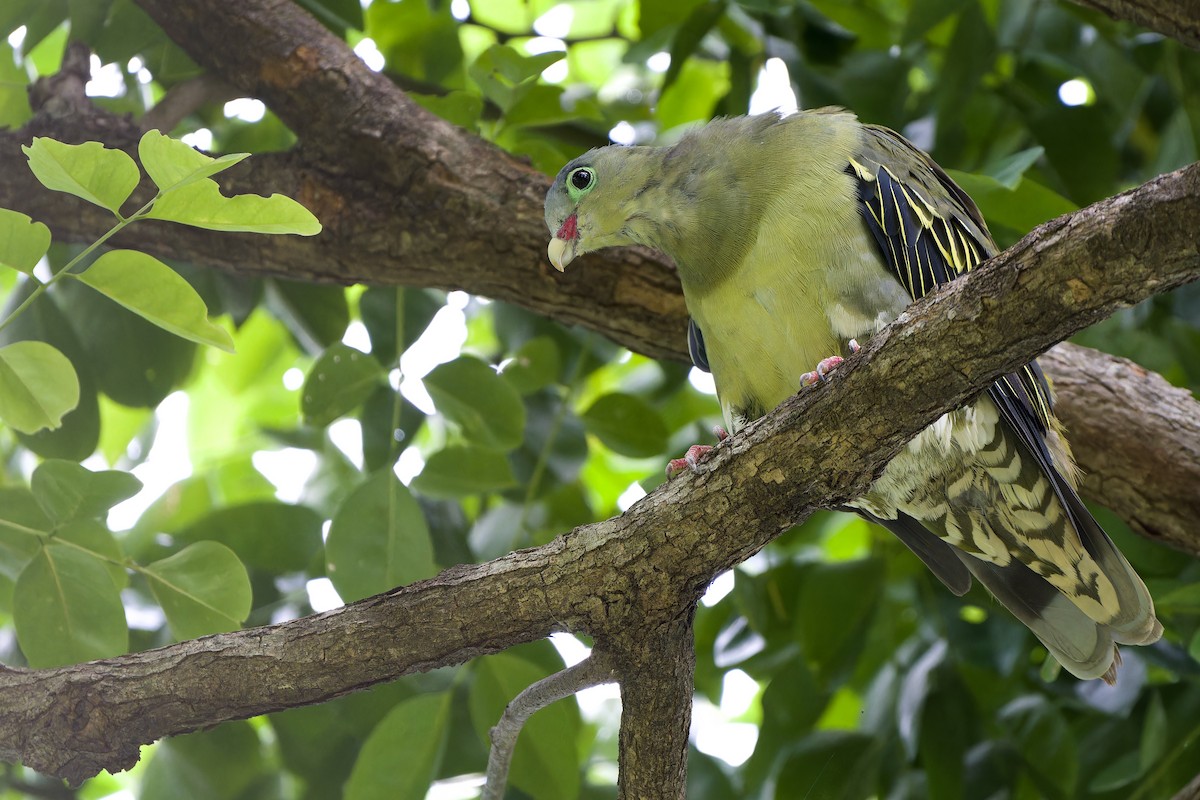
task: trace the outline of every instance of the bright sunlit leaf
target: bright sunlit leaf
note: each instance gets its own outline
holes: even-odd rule
[[[34,137],[32,144],[21,148],[28,158],[30,167],[39,181],[52,190],[69,193],[119,214],[120,207],[130,195],[139,182],[140,172],[134,160],[123,151],[107,148],[98,142],[89,142],[78,145],[69,145],[44,137]]]
[[[0,348],[0,418],[12,428],[23,433],[33,433],[46,428],[58,428],[65,414],[75,408],[79,401],[80,391],[78,378],[70,361],[59,351],[48,344],[38,341],[21,341]]]
[[[161,261],[147,254],[130,250],[114,250],[104,253],[85,272],[72,276],[148,321],[178,336],[198,343],[211,345],[228,352],[234,351],[232,339],[225,329],[211,323],[208,319],[206,306],[199,295],[184,278]]]

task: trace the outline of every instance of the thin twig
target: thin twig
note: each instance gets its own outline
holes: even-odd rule
[[[489,755],[485,785],[481,800],[501,800],[506,786],[508,772],[518,736],[529,717],[552,703],[589,688],[615,682],[615,672],[608,659],[594,651],[592,655],[580,663],[567,668],[529,686],[508,704],[500,720],[490,731],[492,745]]]

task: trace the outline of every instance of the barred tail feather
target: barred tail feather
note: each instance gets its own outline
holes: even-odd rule
[[[1067,487],[1060,495],[1084,547],[1111,583],[1118,599],[1120,612],[1103,623],[1117,643],[1136,645],[1151,644],[1162,636],[1163,629],[1155,614],[1153,601],[1144,583],[1073,491]]]
[[[1031,630],[1049,651],[1069,672],[1081,679],[1104,678],[1110,682],[1115,678],[1114,664],[1116,651],[1109,628],[1092,620],[1070,600],[1038,574],[1016,559],[1004,566],[999,566],[960,551],[956,551],[968,570],[1015,616]]]

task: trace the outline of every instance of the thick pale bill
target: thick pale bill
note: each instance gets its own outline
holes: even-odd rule
[[[547,251],[549,259],[554,267],[561,272],[565,272],[565,266],[570,263],[574,256],[574,251],[573,242],[556,237],[549,243]]]

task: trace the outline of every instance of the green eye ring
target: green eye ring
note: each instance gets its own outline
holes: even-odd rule
[[[589,167],[578,167],[568,174],[566,180],[567,191],[573,201],[577,201],[594,187],[596,183],[596,176],[594,170]]]

